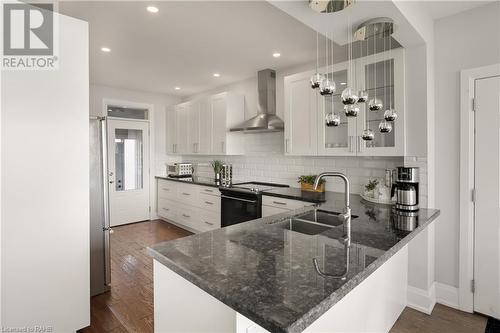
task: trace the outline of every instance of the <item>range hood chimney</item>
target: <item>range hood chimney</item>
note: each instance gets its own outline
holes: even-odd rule
[[[280,118],[276,116],[276,71],[269,69],[258,71],[258,114],[235,127],[230,129],[231,132],[257,133],[266,132],[276,132],[283,131],[284,127],[284,123]]]

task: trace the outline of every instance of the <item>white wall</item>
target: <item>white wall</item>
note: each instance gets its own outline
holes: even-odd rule
[[[435,61],[436,68],[435,72],[436,120],[436,204],[441,210],[440,222],[436,224],[436,281],[458,287],[459,235],[459,185],[460,115],[460,70],[500,63],[500,3],[496,2],[436,21],[435,26],[435,38],[436,42]]]
[[[173,156],[167,156],[166,151],[166,107],[181,102],[180,98],[173,96],[150,93],[97,85],[90,85],[90,115],[103,116],[107,114],[103,107],[103,99],[109,99],[139,103],[149,104],[153,105],[153,111],[150,115],[150,123],[151,135],[150,148],[151,164],[150,190],[151,213],[156,212],[156,184],[154,176],[163,173],[167,162],[178,161],[180,158]],[[153,214],[152,218],[156,218]]]
[[[1,176],[1,249],[2,261],[1,292],[1,315],[3,328],[44,326],[52,328],[54,332],[71,332],[90,324],[89,261],[89,143],[88,111],[89,104],[88,49],[88,23],[60,15],[59,20],[59,69],[43,71],[2,71]]]

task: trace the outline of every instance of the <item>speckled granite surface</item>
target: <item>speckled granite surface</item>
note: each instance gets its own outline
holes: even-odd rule
[[[265,195],[278,197],[297,200],[310,202],[320,204],[325,202],[329,199],[327,198],[332,192],[322,192],[324,193],[308,191],[303,191],[299,188],[291,187],[286,188],[278,188],[261,192]]]
[[[359,195],[351,195],[352,214],[360,216],[352,221],[352,241],[349,270],[345,281],[318,275],[311,259],[316,258],[321,268],[331,274],[341,274],[345,268],[345,250],[342,241],[343,229],[342,224],[317,235],[307,235],[286,229],[291,215],[305,213],[313,208],[309,207],[290,213],[285,213],[154,245],[148,250],[154,258],[224,303],[271,332],[301,332],[330,308],[405,245],[439,215],[439,210],[421,209],[416,218],[396,217],[389,207],[375,205],[362,201]],[[339,212],[343,207],[343,194],[325,193],[325,202],[320,208]],[[414,230],[408,231],[400,226],[414,224]]]
[[[162,179],[166,180],[179,182],[193,184],[205,186],[219,187],[220,186],[220,182],[216,182],[215,179],[206,177],[198,177],[180,178],[176,178],[165,176],[155,176],[156,179]]]

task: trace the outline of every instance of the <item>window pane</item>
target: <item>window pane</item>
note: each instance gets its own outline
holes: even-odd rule
[[[395,144],[395,132],[394,130],[397,125],[397,122],[392,123],[393,129],[390,133],[380,133],[379,128],[380,122],[384,120],[384,111],[392,107],[394,109],[394,62],[393,58],[388,60],[370,64],[365,67],[366,78],[365,76],[367,90],[369,95],[369,99],[376,98],[380,99],[384,105],[381,111],[371,111],[366,108],[368,123],[369,128],[375,133],[375,137],[373,141],[367,141],[366,143],[367,147],[393,147]]]
[[[116,106],[108,106],[107,114],[111,117],[124,118],[133,119],[148,120],[148,110],[146,109],[141,109],[124,107]]]
[[[134,190],[143,188],[143,135],[142,130],[124,129],[115,129],[115,153],[116,191]]]
[[[338,114],[341,120],[339,127],[329,127],[325,125],[325,148],[329,148],[348,147],[348,120],[343,110],[343,105],[340,97],[343,90],[345,89],[347,80],[347,70],[342,70],[337,72],[329,73],[328,77],[336,83],[336,91],[333,95],[324,97],[324,108],[323,121],[325,118],[326,114],[332,112]]]

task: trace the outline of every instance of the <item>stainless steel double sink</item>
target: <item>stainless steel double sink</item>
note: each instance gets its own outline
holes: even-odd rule
[[[342,213],[320,209],[316,209],[309,212],[295,216],[283,222],[279,223],[280,227],[295,232],[310,235],[316,235],[336,227],[342,226],[343,222],[338,216]],[[351,219],[356,219],[358,215],[351,215]]]

